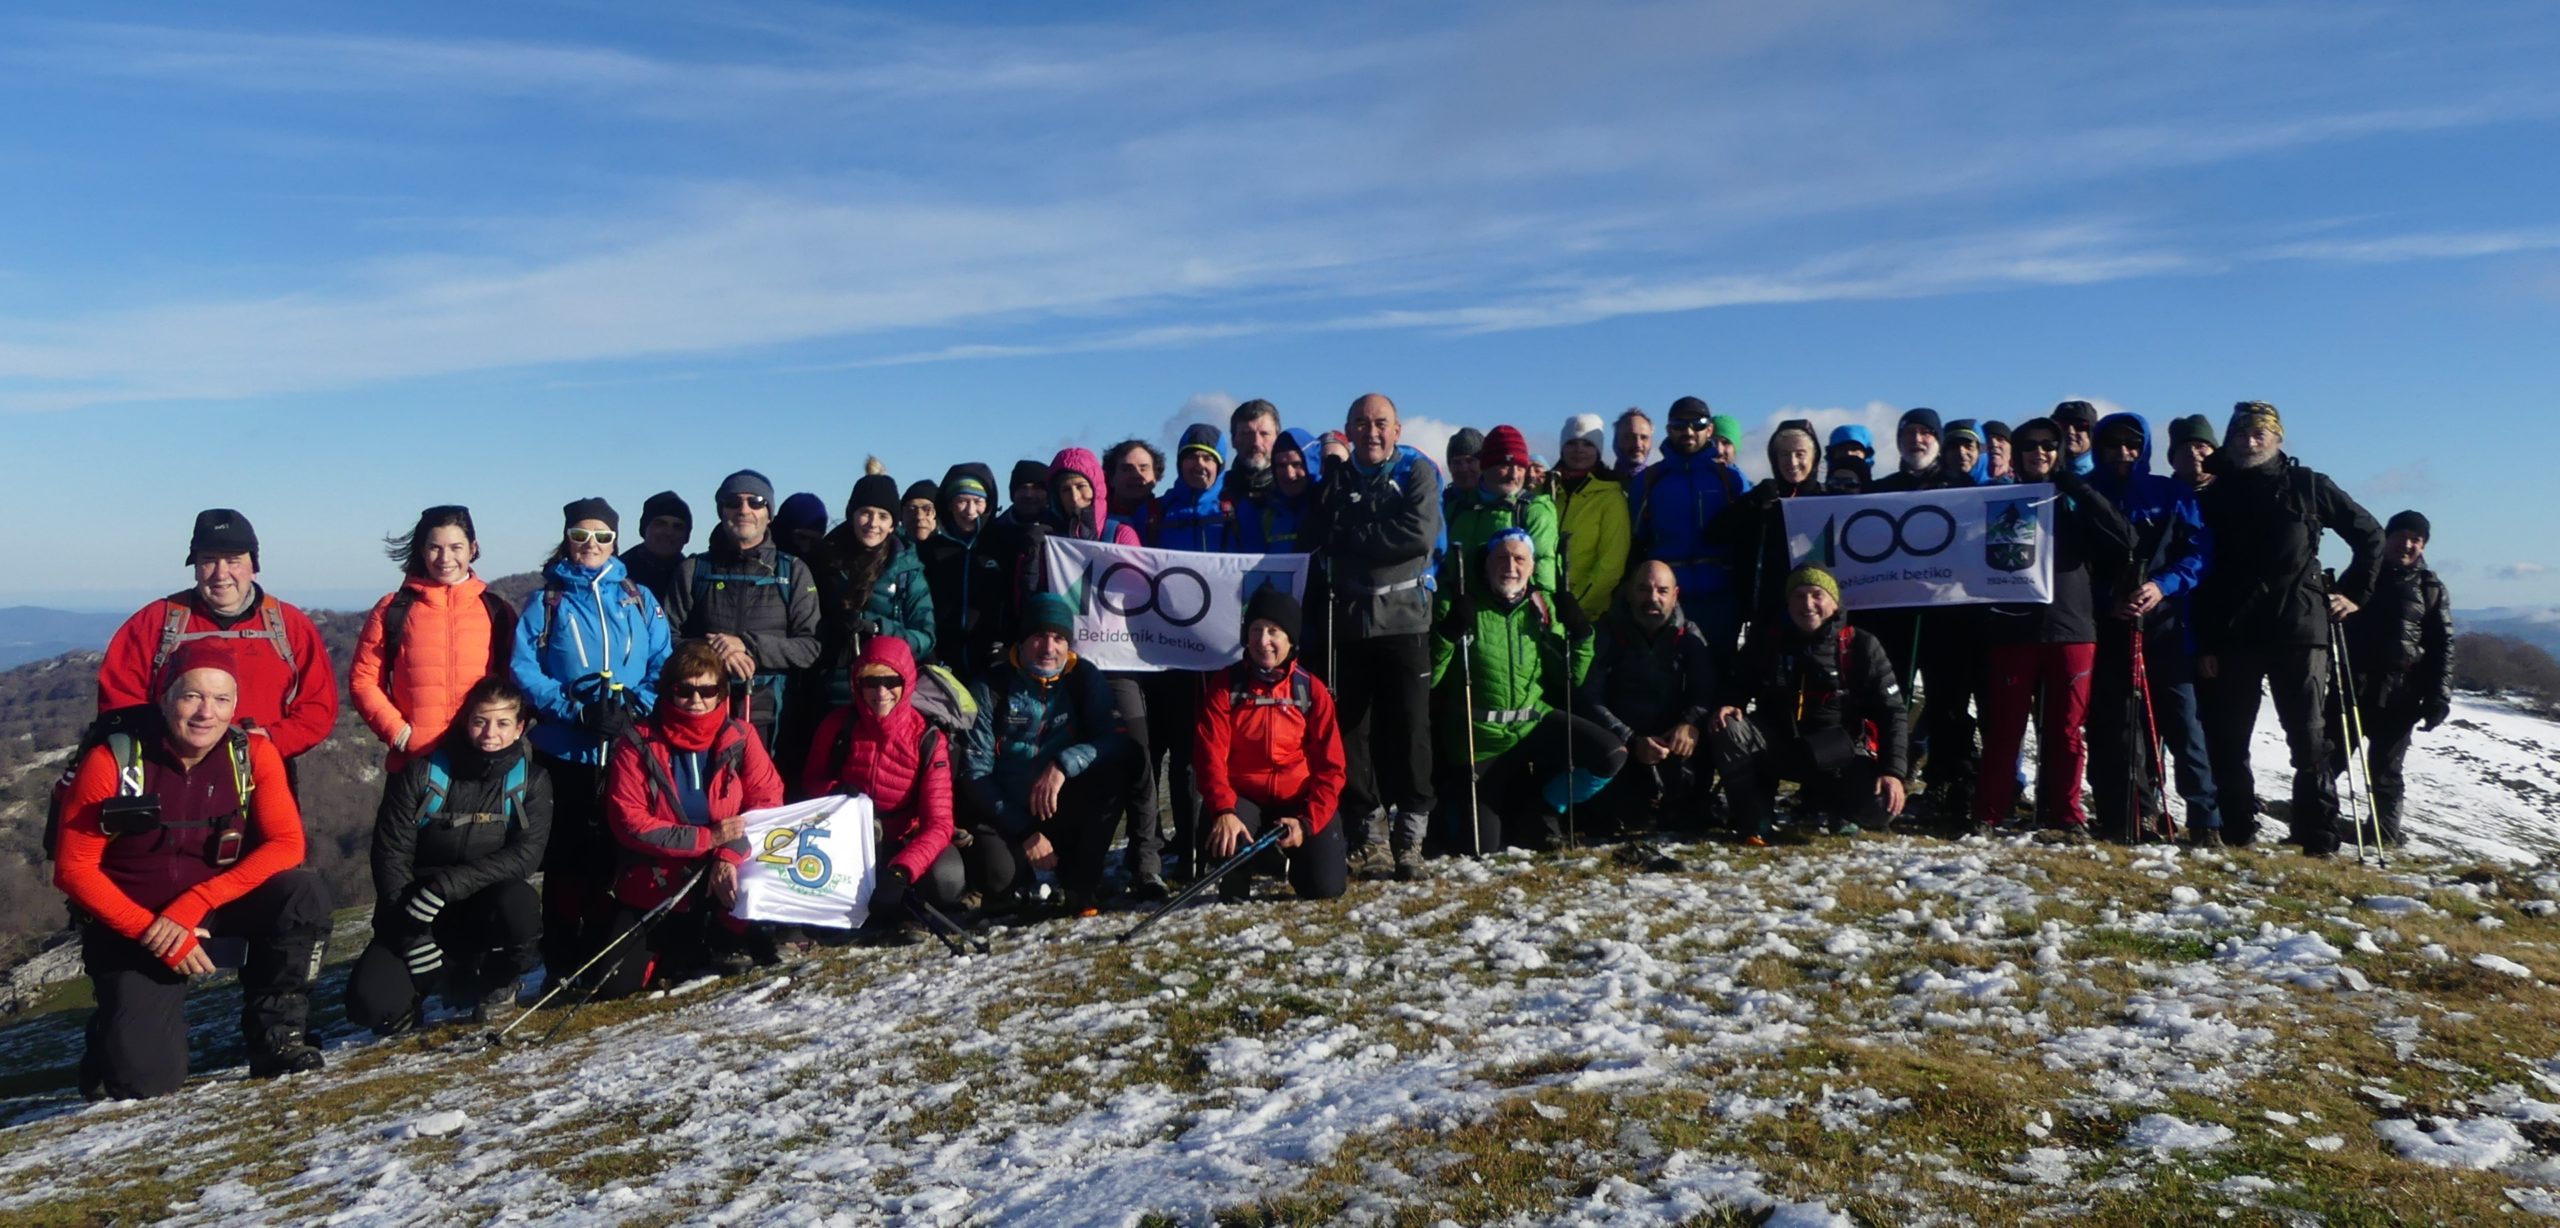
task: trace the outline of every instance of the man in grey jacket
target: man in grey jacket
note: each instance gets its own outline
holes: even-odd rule
[[[665,608],[677,638],[703,640],[720,653],[731,685],[733,709],[751,724],[768,748],[773,746],[788,673],[816,664],[822,648],[818,630],[820,605],[811,569],[782,552],[770,535],[774,503],[771,482],[755,470],[740,470],[722,481],[715,498],[718,520],[706,552],[690,555],[680,566]],[[787,779],[796,779],[799,764],[777,764]]]

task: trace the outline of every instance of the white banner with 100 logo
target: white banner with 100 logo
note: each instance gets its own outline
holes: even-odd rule
[[[739,870],[739,890],[732,914],[741,920],[846,928],[858,926],[866,921],[877,856],[872,803],[867,796],[830,796],[744,814],[749,857]]]

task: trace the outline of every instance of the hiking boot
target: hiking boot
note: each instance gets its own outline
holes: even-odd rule
[[[1418,844],[1411,844],[1395,851],[1392,860],[1392,874],[1396,882],[1417,882],[1423,880],[1426,875],[1422,856]]]
[[[1168,898],[1171,893],[1166,882],[1160,875],[1149,873],[1138,875],[1130,885],[1129,894],[1133,899],[1143,902],[1157,902]]]
[[[1221,903],[1242,903],[1250,900],[1252,893],[1252,879],[1244,870],[1240,869],[1217,881],[1217,894]]]
[[[475,1025],[485,1024],[502,1014],[512,1012],[517,1003],[518,982],[510,977],[504,983],[490,986],[485,989],[470,1009],[469,1022]]]
[[[925,923],[917,917],[909,916],[900,919],[896,924],[887,928],[878,936],[878,945],[885,947],[911,947],[924,944],[930,936]]]
[[[1395,877],[1396,862],[1381,824],[1374,824],[1369,837],[1360,847],[1353,867],[1358,877],[1365,880],[1378,881]]]
[[[2087,846],[2094,843],[2094,839],[2084,824],[2071,823],[2061,825],[2053,829],[2053,841],[2068,846]]]
[[[2189,843],[2191,847],[2201,849],[2221,849],[2225,847],[2219,829],[2208,828],[2191,830],[2189,834]]]
[[[717,953],[710,961],[709,970],[720,976],[737,976],[752,970],[757,964],[757,959],[751,951],[741,948]]]
[[[306,1043],[282,1045],[268,1052],[252,1054],[248,1068],[250,1078],[265,1079],[294,1074],[317,1072],[325,1068],[325,1058],[319,1049]]]

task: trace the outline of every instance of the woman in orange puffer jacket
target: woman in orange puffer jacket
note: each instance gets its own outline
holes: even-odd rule
[[[817,728],[800,782],[802,796],[867,795],[882,830],[876,877],[870,901],[872,929],[887,941],[909,946],[924,939],[924,929],[901,907],[907,891],[916,889],[926,901],[947,908],[957,904],[965,888],[965,870],[959,850],[953,846],[953,748],[950,737],[931,727],[912,703],[918,672],[910,645],[895,636],[873,636],[851,667],[854,703],[831,711]]]
[[[480,553],[469,509],[457,504],[427,508],[411,532],[388,542],[390,557],[405,564],[403,586],[375,604],[360,635],[350,672],[350,688],[358,714],[388,746],[385,771],[394,774],[430,750],[456,718],[465,693],[485,675],[506,670],[516,614],[471,571]]]

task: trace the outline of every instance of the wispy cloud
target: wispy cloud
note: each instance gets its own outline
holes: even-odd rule
[[[2550,574],[2553,569],[2545,564],[2529,561],[2519,561],[2493,567],[2490,573],[2496,578],[2504,580],[2525,580]]]
[[[2089,30],[2052,42],[1981,36],[1968,5],[1844,0],[1811,6],[1593,4],[1565,12],[1448,10],[1419,26],[1355,8],[1296,13],[1290,23],[934,22],[816,9],[779,23],[746,9],[682,52],[603,37],[588,43],[19,22],[0,62],[25,73],[134,83],[179,126],[198,97],[330,98],[265,146],[372,139],[367,119],[394,114],[458,161],[504,147],[486,192],[439,215],[430,241],[399,182],[347,195],[400,200],[402,225],[351,224],[377,246],[347,258],[262,268],[260,286],[175,300],[149,287],[83,287],[117,307],[0,320],[0,407],[37,410],[144,400],[293,393],[470,371],[740,357],[799,371],[1198,345],[1258,336],[1368,329],[1479,334],[1746,306],[1894,299],[2218,273],[2254,262],[2443,259],[2560,247],[2556,230],[2343,234],[2258,246],[2156,204],[2094,207],[2085,189],[2158,169],[2546,114],[2557,94],[2537,76],[2471,68],[2460,89],[2396,82],[2383,55],[2356,89],[2218,73],[2273,46],[2394,35],[2392,21],[2258,20],[2204,42],[2151,20],[2081,15]],[[575,194],[536,172],[553,152],[597,165]],[[2016,106],[2014,81],[2071,81],[2037,107]]]

